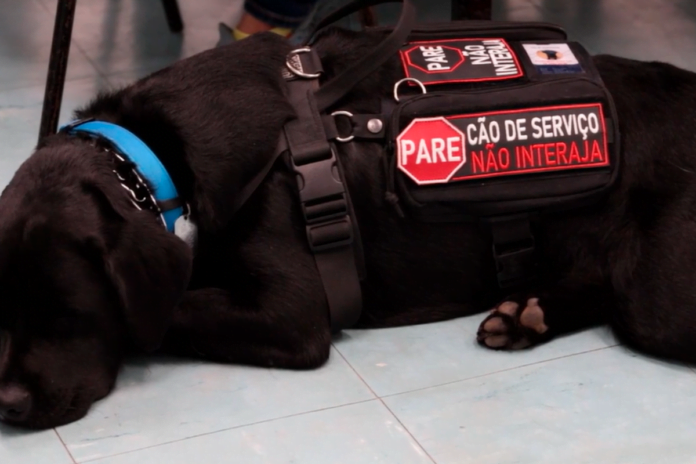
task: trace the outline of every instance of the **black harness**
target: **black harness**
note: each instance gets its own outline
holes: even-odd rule
[[[296,175],[308,241],[327,295],[332,331],[337,332],[356,323],[362,310],[361,281],[366,276],[359,230],[335,144],[364,139],[386,141],[387,199],[399,213],[425,222],[478,222],[490,232],[500,288],[510,288],[527,283],[536,277],[534,222],[546,214],[599,202],[617,178],[620,151],[617,118],[613,102],[586,50],[577,42],[568,42],[564,30],[551,24],[478,21],[431,24],[414,28],[415,10],[409,1],[403,1],[402,17],[393,29],[384,29],[385,39],[350,69],[320,85],[322,64],[311,43],[290,53],[284,70],[289,100],[298,116],[286,124],[276,154],[238,200],[240,206],[253,192],[283,152],[290,168]],[[396,54],[400,55],[404,71],[403,79],[395,83],[393,96],[380,96],[384,114],[353,114],[341,110],[326,114],[359,81],[376,70]],[[317,26],[318,30],[361,8],[386,1],[355,1],[332,14]],[[349,117],[353,132],[341,135],[336,127],[335,117]]]

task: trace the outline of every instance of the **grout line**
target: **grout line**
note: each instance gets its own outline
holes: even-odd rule
[[[56,435],[63,446],[66,452],[74,464],[77,464],[77,461],[70,451],[68,447],[55,427],[53,430],[55,434]]]
[[[106,73],[101,70],[88,54],[76,40],[71,38],[71,45],[75,47],[79,51],[100,77],[110,84],[110,82]]]
[[[332,345],[336,351],[345,362],[356,375],[370,391],[373,395],[375,399],[379,399],[380,397],[379,396],[358,372],[354,367],[338,349],[332,342]]]
[[[615,348],[622,345],[618,344],[608,346],[594,349],[565,355],[553,358],[537,361],[483,374],[456,380],[450,381],[443,383],[401,392],[384,395],[379,397],[381,399],[394,397],[402,395],[431,389],[481,378],[515,370],[518,369],[555,361],[581,355]]]
[[[354,367],[345,357],[335,346],[332,341],[332,344],[341,357],[372,393],[394,418],[403,428],[406,432],[417,445],[430,460],[434,464],[436,464],[436,462],[430,454],[421,444],[418,440],[413,434],[405,425],[401,420],[386,404],[381,397],[379,397],[369,384],[365,380],[358,372]]]
[[[435,460],[431,455],[406,426],[401,420],[384,401],[381,397],[379,400],[383,406],[387,409],[403,428],[414,441],[430,460],[433,464],[437,464]]]
[[[80,461],[81,463],[94,462],[122,455],[129,454],[149,449],[197,438],[237,429],[287,419],[293,417],[297,417],[318,412],[331,410],[340,408],[379,400],[379,398],[370,398],[372,399],[363,400],[332,406],[291,414],[284,416],[262,420],[255,422],[228,427],[221,429],[202,433],[182,438],[146,446],[141,448],[134,449],[96,458]]]

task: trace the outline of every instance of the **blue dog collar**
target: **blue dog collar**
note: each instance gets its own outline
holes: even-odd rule
[[[89,120],[72,122],[60,128],[60,132],[71,134],[79,132],[94,137],[101,137],[111,142],[120,155],[125,157],[134,164],[139,175],[147,181],[148,185],[160,211],[160,215],[168,232],[175,232],[175,223],[184,213],[184,209],[181,205],[168,209],[161,206],[167,203],[179,204],[177,191],[171,178],[162,163],[147,145],[134,134],[122,127],[108,122]]]

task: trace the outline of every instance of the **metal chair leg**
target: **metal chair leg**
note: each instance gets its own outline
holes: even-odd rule
[[[451,6],[452,10],[451,17],[452,20],[492,20],[492,0],[451,0]]]
[[[165,12],[168,24],[171,32],[176,33],[183,31],[183,23],[178,4],[176,0],[162,0],[162,2]]]
[[[39,140],[56,132],[62,99],[70,47],[76,4],[76,0],[58,0],[50,58],[47,77],[39,135]]]

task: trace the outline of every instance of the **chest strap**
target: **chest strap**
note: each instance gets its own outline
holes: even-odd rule
[[[280,145],[286,144],[289,168],[296,174],[301,205],[309,248],[313,253],[329,306],[331,330],[336,333],[357,323],[362,310],[362,296],[360,282],[365,276],[364,258],[358,225],[335,146],[331,140],[337,137],[337,132],[330,130],[327,135],[327,110],[349,93],[356,83],[372,73],[392,57],[403,44],[415,21],[415,11],[409,0],[393,0],[403,4],[401,16],[394,30],[374,49],[351,67],[320,85],[319,78],[323,72],[321,62],[314,48],[309,46],[296,50],[289,55],[283,74],[286,81],[289,101],[295,111],[296,118],[286,123]],[[340,9],[320,23],[317,30],[362,7],[384,2],[382,0],[360,0]]]
[[[358,0],[338,10],[321,22],[311,35],[307,45],[314,39],[317,31],[346,15],[361,8],[389,1],[403,4],[400,20],[390,34],[374,49],[361,58],[351,69],[345,70],[320,86],[319,78],[323,73],[321,61],[313,47],[306,46],[290,53],[282,71],[287,87],[288,102],[294,107],[296,117],[284,126],[277,148],[260,172],[241,190],[232,207],[237,212],[250,197],[273,168],[278,158],[285,153],[288,168],[296,174],[299,196],[309,248],[313,254],[328,302],[331,329],[334,334],[358,322],[362,309],[362,296],[360,283],[365,277],[365,265],[359,230],[342,169],[333,140],[340,140],[333,115],[327,115],[326,111],[349,93],[360,80],[375,71],[393,56],[405,41],[415,22],[415,9],[409,0]],[[373,116],[362,121],[367,128],[354,135],[364,138],[379,138],[384,136],[383,120],[373,123],[371,131],[367,124]]]
[[[308,245],[314,256],[317,268],[323,284],[329,306],[331,326],[334,333],[355,324],[360,316],[362,305],[360,281],[363,275],[362,256],[359,231],[343,176],[343,172],[333,144],[329,142],[320,113],[316,105],[315,93],[319,87],[318,77],[293,78],[287,80],[288,98],[296,113],[296,118],[286,124],[284,130],[287,147],[289,168],[296,174],[302,212],[305,223]],[[314,76],[319,73],[305,73]]]

